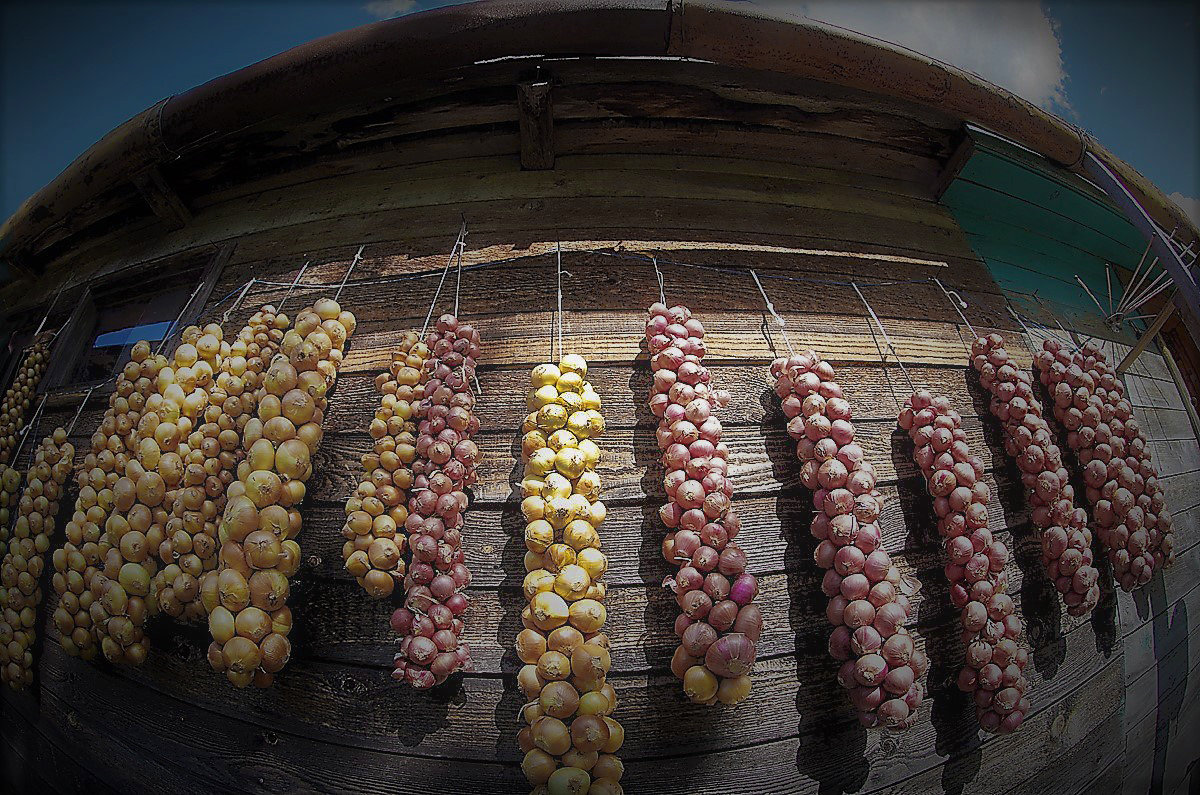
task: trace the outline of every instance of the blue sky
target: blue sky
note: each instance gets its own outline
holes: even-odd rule
[[[25,197],[40,188],[108,130],[160,99],[308,40],[390,16],[446,3],[435,0],[253,0],[74,2],[0,2],[0,217],[7,217]],[[860,0],[856,2],[761,0],[761,5],[807,15],[902,44],[976,72],[1080,124],[1200,218],[1200,56],[1200,12],[1194,3],[1051,2],[1047,5],[1009,0],[973,3],[932,0]]]

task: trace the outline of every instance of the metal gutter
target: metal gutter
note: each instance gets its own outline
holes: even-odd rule
[[[294,113],[301,102],[306,115],[319,115],[352,101],[382,99],[392,83],[507,56],[668,56],[692,58],[818,80],[886,95],[961,115],[964,121],[984,126],[1080,174],[1088,151],[1110,167],[1154,221],[1188,242],[1200,239],[1200,232],[1158,188],[1075,127],[975,75],[878,40],[812,20],[776,14],[747,4],[712,0],[556,0],[534,3],[511,0],[487,0],[375,23],[318,39],[171,97],[117,127],[26,202],[0,228],[0,256],[18,262],[49,231],[107,188],[132,179],[145,169],[279,115]]]

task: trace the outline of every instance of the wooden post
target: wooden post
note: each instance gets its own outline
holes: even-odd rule
[[[543,81],[518,83],[517,89],[521,154],[521,167],[526,170],[545,170],[554,168],[553,117],[552,109],[551,82]]]

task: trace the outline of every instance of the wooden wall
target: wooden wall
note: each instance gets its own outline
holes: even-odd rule
[[[327,433],[304,507],[304,565],[294,587],[295,654],[270,691],[234,690],[204,662],[205,632],[158,624],[150,659],[137,671],[68,659],[48,632],[33,693],[4,693],[0,749],[6,783],[71,791],[298,790],[419,793],[524,791],[518,768],[514,636],[519,628],[522,539],[516,492],[518,439],[528,370],[551,355],[555,241],[563,245],[563,333],[567,349],[588,358],[608,423],[601,469],[610,518],[601,532],[610,558],[609,612],[628,791],[650,793],[1082,791],[1124,779],[1130,793],[1184,788],[1195,753],[1185,738],[1196,722],[1193,636],[1186,619],[1200,565],[1200,447],[1160,357],[1146,353],[1128,380],[1139,417],[1151,434],[1180,537],[1178,565],[1137,596],[1111,596],[1088,622],[1066,617],[1042,571],[1020,487],[966,358],[966,333],[930,276],[963,293],[976,327],[1003,330],[1024,367],[1030,356],[1004,307],[1004,296],[930,188],[950,149],[952,120],[812,85],[783,90],[705,65],[679,64],[670,75],[693,93],[625,87],[608,68],[602,90],[570,85],[556,111],[556,168],[520,172],[513,111],[486,92],[424,108],[425,139],[267,172],[223,188],[193,188],[194,223],[172,234],[129,229],[72,256],[100,273],[233,241],[237,246],[202,317],[216,320],[230,305],[217,303],[252,277],[286,283],[311,258],[305,283],[337,283],[359,243],[369,244],[341,301],[360,318],[327,418]],[[363,283],[441,265],[462,213],[470,223],[466,264],[525,254],[513,263],[464,272],[459,312],[482,331],[480,474],[464,542],[475,578],[467,629],[479,670],[430,693],[415,693],[390,681],[390,604],[366,601],[340,561],[342,502],[354,487],[376,397],[371,383],[402,331],[423,323],[436,279]],[[667,260],[821,280],[824,284],[764,278],[795,345],[816,348],[836,363],[888,501],[883,522],[886,548],[925,585],[917,600],[917,630],[933,662],[923,720],[903,737],[858,728],[824,647],[828,632],[808,528],[811,514],[766,368],[780,340],[748,275],[685,269]],[[591,253],[620,244],[659,255],[669,301],[687,302],[707,326],[713,378],[736,396],[723,415],[751,568],[760,576],[766,621],[753,696],[735,709],[688,706],[668,670],[675,608],[661,587],[660,473],[646,398],[651,374],[640,344],[645,307],[658,297],[653,270],[646,262]],[[930,503],[895,417],[908,388],[897,366],[884,366],[851,280],[860,279],[914,381],[948,394],[959,408],[997,496],[991,527],[1015,551],[1010,580],[1030,637],[1033,713],[1014,737],[985,738],[952,683],[960,658]],[[280,299],[285,288],[257,285],[224,326],[233,335],[257,303]],[[76,431],[81,449],[101,415],[102,401],[94,398]],[[330,289],[303,289],[288,300],[292,312]],[[397,115],[403,137],[419,122]],[[464,129],[489,118],[494,128]],[[66,405],[48,423],[71,416]]]

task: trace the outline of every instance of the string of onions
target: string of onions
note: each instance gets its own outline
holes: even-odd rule
[[[185,475],[179,489],[167,495],[171,507],[164,540],[156,551],[162,567],[155,576],[154,587],[161,612],[189,622],[203,621],[217,602],[218,533],[217,523],[226,506],[226,491],[235,479],[236,466],[245,456],[240,444],[243,431],[256,410],[262,376],[277,350],[290,321],[268,304],[255,312],[221,356],[215,377],[204,386],[208,397],[200,422],[189,436]]]
[[[312,472],[311,458],[319,449],[328,390],[334,386],[346,342],[356,328],[355,317],[332,299],[318,299],[309,310],[302,311],[281,341],[281,353],[272,360],[263,377],[255,416],[246,423],[242,440],[246,458],[238,464],[238,479],[227,490],[227,504],[217,531],[221,542],[217,580],[218,603],[209,611],[209,629],[213,640],[207,652],[210,665],[236,686],[268,687],[290,658],[292,615],[286,603],[290,578],[299,569],[301,549],[295,539],[303,527],[299,507],[306,493],[305,484]]]
[[[728,449],[722,439],[723,428],[712,410],[729,402],[728,392],[711,388],[709,371],[702,364],[705,348],[703,326],[686,306],[651,305],[645,332],[654,375],[648,407],[660,419],[655,439],[663,452],[664,490],[669,500],[660,510],[660,517],[669,530],[662,544],[664,558],[679,569],[665,584],[673,590],[681,611],[674,628],[681,641],[672,658],[671,671],[683,681],[684,693],[692,702],[736,704],[751,693],[750,673],[755,662],[763,615],[754,601],[759,590],[756,578],[747,571],[746,555],[735,540],[742,524],[732,505],[733,484],[728,475]]]
[[[23,689],[33,682],[33,651],[37,629],[37,612],[42,600],[41,579],[45,564],[44,554],[50,549],[60,500],[63,496],[65,485],[73,470],[74,448],[67,440],[67,432],[60,426],[43,440],[35,452],[32,464],[26,474],[26,487],[20,499],[11,541],[0,565],[0,679],[15,689]]]
[[[403,578],[404,604],[392,614],[391,626],[401,639],[393,664],[392,677],[419,689],[429,689],[460,670],[472,670],[470,648],[461,638],[468,601],[463,591],[471,581],[462,546],[464,514],[469,502],[466,488],[476,482],[476,467],[481,453],[472,438],[478,431],[480,421],[474,412],[475,398],[470,386],[480,351],[479,331],[450,314],[443,314],[422,344],[429,356],[422,364],[420,401],[415,409],[418,420],[412,467],[412,492],[408,497],[408,512],[403,522],[410,558]]]
[[[417,405],[423,396],[422,369],[431,352],[415,331],[405,332],[388,371],[377,375],[375,385],[382,398],[368,429],[374,442],[373,450],[361,457],[364,474],[354,494],[347,499],[345,507],[343,558],[346,569],[370,597],[377,599],[389,596],[408,571],[403,556],[407,545],[404,529],[408,516],[408,495],[414,484],[417,434]]]
[[[1032,524],[1039,529],[1043,565],[1071,616],[1086,616],[1099,601],[1098,571],[1093,564],[1092,539],[1084,509],[1075,507],[1074,492],[1058,446],[1043,415],[1042,404],[1033,393],[1031,376],[1013,366],[1001,335],[994,333],[978,339],[972,344],[973,366],[979,373],[981,384],[992,394],[989,410],[1003,425],[1006,454],[1017,464],[1031,509]]]
[[[1173,520],[1147,443],[1147,438],[1124,394],[1124,386],[1108,366],[1105,355],[1094,341],[1089,341],[1082,350],[1068,351],[1057,340],[1046,340],[1035,358],[1041,381],[1053,399],[1055,416],[1067,431],[1067,441],[1083,470],[1085,496],[1091,506],[1098,538],[1105,548],[1117,581],[1126,592],[1147,584],[1157,569],[1174,564]]]
[[[121,552],[108,541],[106,526],[116,507],[116,487],[131,465],[141,468],[134,456],[138,449],[138,426],[150,395],[156,394],[155,381],[166,360],[160,356],[152,356],[149,342],[139,341],[131,348],[131,358],[118,375],[107,409],[90,441],[90,449],[76,475],[78,490],[72,518],[64,527],[64,544],[51,555],[54,568],[52,585],[60,599],[53,615],[61,646],[69,655],[91,660],[97,655],[100,641],[95,625],[111,615],[101,601],[115,588],[122,566]],[[142,623],[147,609],[146,600],[137,595],[126,598],[125,611],[129,620]]]
[[[21,474],[19,469],[5,464],[0,464],[0,556],[7,552],[10,533],[9,528],[17,503],[21,480]]]
[[[918,390],[907,400],[898,421],[914,442],[913,460],[923,472],[949,560],[945,567],[952,604],[961,611],[962,637],[967,657],[956,682],[962,691],[972,693],[980,727],[990,733],[1009,733],[1017,729],[1030,709],[1024,672],[1029,653],[1020,643],[1025,630],[1007,590],[1008,548],[993,537],[987,525],[990,490],[982,479],[983,461],[971,453],[959,415],[944,396],[934,397],[926,390]]]
[[[176,493],[187,485],[188,467],[192,460],[193,432],[209,401],[205,387],[213,379],[228,348],[218,324],[203,328],[188,326],[170,359],[156,355],[159,365],[152,392],[147,398],[137,426],[135,456],[125,465],[125,474],[113,486],[114,510],[106,521],[102,545],[107,544],[102,592],[93,611],[93,627],[106,660],[140,666],[147,654],[146,620],[159,612],[159,595],[153,585],[159,562],[156,555],[171,528],[170,515]],[[134,597],[142,599],[145,607],[130,611],[129,602]],[[148,346],[139,355],[149,356]]]
[[[524,628],[516,638],[516,651],[523,664],[517,681],[528,702],[520,712],[525,725],[517,735],[524,756],[521,767],[535,795],[577,793],[620,795],[624,766],[615,754],[624,742],[624,728],[611,717],[617,706],[616,692],[606,679],[611,667],[609,640],[604,631],[607,559],[602,552],[598,529],[607,516],[596,466],[602,454],[596,441],[605,429],[600,397],[587,379],[587,363],[580,355],[568,354],[557,364],[542,364],[533,368],[522,440],[523,473],[521,511],[526,521],[523,593],[528,603],[521,614]]]
[[[24,425],[24,415],[30,409],[40,380],[49,362],[48,349],[52,336],[49,332],[41,335],[35,340],[18,369],[13,382],[6,391],[0,403],[0,465],[7,464]],[[0,511],[0,518],[4,518],[4,526],[7,527],[7,519]]]
[[[834,368],[813,351],[775,359],[770,369],[801,467],[800,480],[813,494],[815,513],[810,532],[818,542],[813,558],[824,571],[822,591],[829,599],[826,614],[833,628],[828,644],[829,654],[841,664],[837,680],[847,691],[862,725],[903,731],[916,724],[925,692],[921,679],[928,669],[928,658],[905,626],[911,617],[909,597],[921,587],[910,577],[902,576],[884,548],[878,520],[884,505],[873,466],[855,440],[852,407],[835,378]]]

